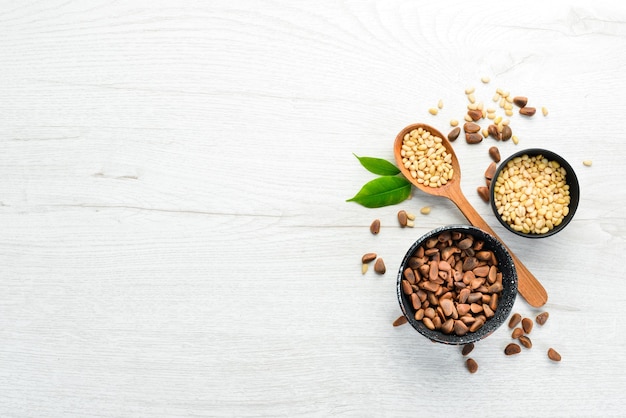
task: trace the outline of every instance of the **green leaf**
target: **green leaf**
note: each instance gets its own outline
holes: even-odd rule
[[[353,201],[369,208],[374,208],[392,205],[399,203],[405,200],[409,197],[411,190],[411,183],[403,177],[389,176],[384,176],[375,179],[365,184],[355,196],[347,200],[349,202]]]
[[[370,157],[360,157],[355,154],[352,154],[357,158],[361,164],[365,168],[372,173],[384,176],[391,176],[396,175],[400,173],[400,171],[395,165],[388,161],[383,159]]]

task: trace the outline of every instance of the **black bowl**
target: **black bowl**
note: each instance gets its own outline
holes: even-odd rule
[[[434,342],[456,345],[465,344],[483,339],[493,333],[509,316],[516,298],[518,280],[514,263],[508,251],[498,239],[476,227],[463,225],[450,225],[435,229],[422,236],[410,247],[401,263],[397,278],[397,296],[402,312],[412,326],[421,334]],[[402,287],[403,272],[409,265],[409,260],[414,254],[429,238],[437,236],[445,231],[458,232],[472,236],[476,240],[481,240],[485,243],[483,249],[492,251],[497,259],[499,272],[502,272],[502,279],[503,289],[500,295],[498,305],[493,317],[487,319],[483,326],[474,332],[469,332],[465,335],[459,336],[453,333],[445,334],[441,331],[428,329],[422,321],[415,319],[415,312],[410,297],[403,292]]]
[[[520,236],[531,238],[544,238],[556,234],[567,226],[572,219],[578,206],[580,196],[579,183],[575,173],[570,164],[563,158],[557,154],[548,150],[535,148],[520,151],[515,153],[500,163],[494,175],[490,188],[490,204],[494,214],[500,223],[508,230]],[[563,219],[560,224],[556,226],[544,233],[527,233],[513,229],[513,227],[502,218],[498,211],[494,197],[495,193],[495,189],[497,186],[496,181],[509,162],[516,158],[524,155],[533,156],[541,155],[549,161],[555,161],[566,170],[565,182],[569,186],[570,202],[568,206],[569,212]]]

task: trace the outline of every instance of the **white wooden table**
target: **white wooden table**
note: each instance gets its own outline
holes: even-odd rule
[[[347,1],[297,2],[287,1],[52,1],[0,2],[0,394],[0,417],[340,416],[525,416],[624,416],[626,380],[624,257],[625,222],[626,4],[617,2],[501,2]],[[514,310],[528,317],[549,310],[550,320],[531,334],[535,347],[509,358],[502,351],[512,338],[506,325],[478,345],[471,355],[480,364],[477,374],[468,374],[458,348],[430,343],[407,325],[395,328],[391,324],[401,314],[394,290],[399,263],[412,241],[437,226],[466,222],[451,202],[415,191],[410,201],[375,210],[344,202],[372,177],[351,154],[391,159],[394,135],[411,122],[426,122],[447,133],[450,118],[463,118],[469,85],[487,105],[497,87],[528,97],[532,105],[549,109],[549,116],[511,117],[511,126],[520,143],[497,143],[504,157],[524,148],[543,147],[561,154],[575,167],[583,195],[574,221],[560,234],[543,240],[525,240],[504,230],[475,192],[489,161],[487,150],[493,139],[469,146],[462,138],[454,144],[463,170],[462,187],[469,200],[546,287],[550,299],[543,309],[533,309],[518,296]],[[386,275],[360,274],[362,253],[376,251],[387,263]],[[418,215],[414,229],[399,229],[395,214],[400,208],[417,213],[422,206],[432,207],[430,216]],[[373,237],[367,228],[374,218],[382,219],[382,233]],[[559,350],[564,361],[555,364],[546,357],[548,346]],[[427,112],[441,98],[445,105],[436,117]]]

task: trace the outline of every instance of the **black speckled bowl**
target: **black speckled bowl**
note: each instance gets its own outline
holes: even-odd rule
[[[402,311],[410,324],[421,334],[434,342],[457,345],[465,344],[483,339],[495,331],[509,316],[516,298],[518,281],[514,263],[509,253],[501,242],[493,236],[473,226],[459,225],[449,225],[432,230],[418,239],[408,250],[400,266],[397,278],[397,296]],[[402,290],[403,271],[409,266],[409,260],[420,246],[421,246],[430,238],[438,235],[444,231],[459,232],[472,236],[476,239],[484,241],[483,249],[493,251],[498,262],[498,267],[503,276],[503,289],[500,296],[499,303],[494,316],[486,321],[484,325],[475,332],[469,332],[461,337],[454,334],[445,334],[441,331],[428,329],[423,323],[414,318],[415,313],[410,298]]]
[[[490,187],[490,204],[495,216],[502,225],[508,230],[520,236],[531,238],[542,238],[554,235],[565,228],[571,221],[577,209],[580,197],[579,183],[573,168],[563,157],[551,151],[537,148],[532,148],[519,151],[513,154],[499,164]],[[568,206],[569,212],[563,219],[560,224],[547,232],[543,234],[529,233],[525,233],[514,229],[505,221],[501,217],[493,197],[495,192],[496,180],[507,165],[511,161],[515,158],[521,157],[525,154],[531,156],[541,155],[549,160],[558,162],[560,166],[564,168],[566,172],[565,182],[569,186],[570,198],[570,202]]]

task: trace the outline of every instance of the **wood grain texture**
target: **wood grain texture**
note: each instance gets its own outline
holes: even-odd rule
[[[0,263],[0,417],[273,416],[621,416],[624,410],[625,327],[620,315],[626,296],[622,288],[626,229],[624,179],[626,92],[626,7],[615,2],[573,2],[568,6],[546,2],[500,3],[381,1],[354,2],[224,1],[199,2],[149,1],[52,1],[0,2]],[[475,192],[489,161],[487,143],[471,146],[458,139],[454,146],[463,170],[462,190],[479,213],[547,288],[550,321],[532,332],[533,348],[511,359],[503,355],[510,331],[504,327],[478,345],[472,354],[480,369],[470,376],[458,349],[428,343],[408,326],[390,326],[401,313],[395,295],[395,272],[406,250],[418,236],[440,225],[467,222],[451,201],[417,192],[399,206],[370,210],[345,201],[373,176],[360,167],[353,154],[393,159],[393,138],[408,123],[425,122],[447,132],[449,118],[461,119],[467,102],[463,92],[470,84],[487,104],[497,86],[528,97],[533,105],[550,109],[548,117],[510,118],[520,144],[498,143],[503,158],[523,147],[545,147],[562,155],[575,167],[583,196],[573,223],[551,239],[529,241],[504,231]],[[385,276],[359,272],[362,253],[376,251],[388,265]],[[429,216],[418,216],[414,229],[399,229],[395,215],[400,208],[416,212],[424,205],[433,207]],[[518,297],[514,310],[533,318],[538,312]],[[373,218],[381,218],[382,232],[374,238],[367,229]],[[550,346],[560,352],[564,361],[552,364],[545,355]],[[445,106],[436,117],[426,112],[441,98]],[[465,391],[479,387],[483,402]],[[450,397],[455,389],[464,388],[463,396]],[[488,85],[479,82],[483,74],[492,78]]]

